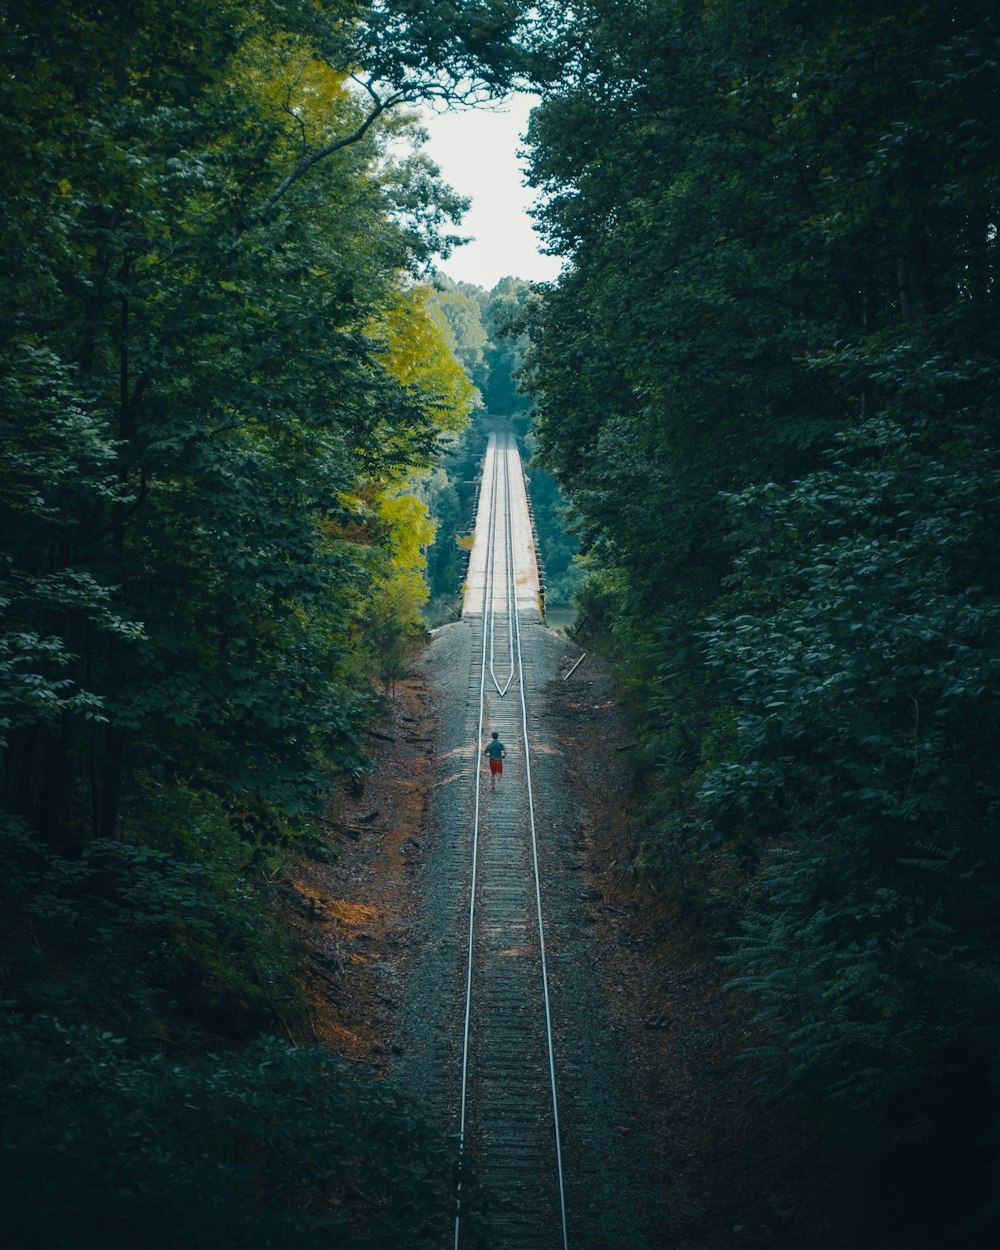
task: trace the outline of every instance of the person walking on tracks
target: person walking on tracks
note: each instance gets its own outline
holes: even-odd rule
[[[493,731],[491,740],[484,749],[484,754],[488,756],[489,760],[491,783],[491,791],[496,792],[496,781],[502,776],[503,762],[507,754],[505,745],[500,741],[498,732]]]

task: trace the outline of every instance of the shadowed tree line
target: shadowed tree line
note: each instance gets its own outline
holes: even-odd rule
[[[997,1229],[1000,848],[997,843],[1000,650],[998,387],[1000,18],[992,3],[687,3],[682,0],[584,0],[565,31],[566,60],[531,123],[533,183],[545,193],[540,225],[570,266],[533,315],[529,365],[543,457],[575,507],[593,573],[580,598],[591,625],[616,647],[633,693],[649,795],[637,867],[654,889],[699,922],[758,1006],[768,1040],[755,1054],[770,1087],[825,1116],[892,1213],[873,1227],[873,1244],[932,1247],[983,1245]]]
[[[334,785],[370,767],[362,745],[379,687],[421,628],[425,554],[434,530],[414,483],[466,421],[473,393],[433,321],[420,277],[447,248],[463,206],[420,153],[411,103],[475,103],[507,88],[529,31],[518,7],[501,3],[361,4],[346,0],[17,3],[4,3],[0,50],[3,307],[0,311],[0,605],[0,969],[3,978],[0,1059],[7,1094],[0,1137],[2,1226],[17,1246],[423,1245],[426,1222],[450,1209],[449,1158],[391,1093],[304,1041],[311,1035],[278,902],[282,847],[307,833]]]

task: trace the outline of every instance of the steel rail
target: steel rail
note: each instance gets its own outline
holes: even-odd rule
[[[530,748],[521,641],[520,614],[514,611],[514,633],[520,697],[522,736],[537,918],[541,979],[544,1007],[550,1088],[551,1092],[559,1203],[563,1250],[568,1250],[569,1243],[556,1072],[555,1054],[541,890],[541,882],[531,769]],[[509,476],[509,463],[504,462],[507,475],[507,494],[510,499]]]
[[[464,1021],[463,1025],[458,1153],[459,1173],[456,1191],[454,1234],[454,1250],[459,1250],[461,1210],[461,1165],[464,1157],[468,1096],[468,1079],[474,961],[474,936],[477,890],[481,795],[480,770],[485,703],[488,627],[492,619],[493,578],[496,569],[491,559],[484,568],[484,580],[477,738],[475,748],[475,792],[471,858],[470,900],[468,918],[467,959]],[[494,453],[490,504],[487,523],[487,539],[492,554],[496,522],[498,473],[496,457]]]
[[[500,699],[506,694],[516,673],[520,695],[522,740],[533,871],[549,1079],[551,1098],[561,1232],[563,1250],[569,1250],[568,1228],[556,1072],[555,1051],[543,915],[537,834],[530,760],[530,748],[519,613],[517,609],[508,436],[495,436],[487,535],[491,555],[484,572],[483,617],[475,771],[475,787],[464,1023],[463,1027],[458,1160],[463,1158],[467,1124],[473,985],[476,904],[482,783],[479,774],[486,697],[487,641],[490,649],[490,671]],[[493,673],[492,653],[495,641],[496,558],[500,451],[503,455],[503,528],[505,579],[510,635],[511,673],[502,690]],[[459,1250],[461,1230],[461,1175],[459,1171],[454,1226],[454,1250]]]
[[[568,680],[576,670],[580,666],[587,655],[587,653],[583,652],[563,678],[564,681]]]
[[[511,593],[513,552],[510,506],[509,477],[505,475],[504,508],[504,540],[505,590],[507,601],[508,650],[508,676],[502,688],[496,674],[494,665],[495,655],[496,606],[495,600],[497,548],[495,524],[491,532],[491,564],[493,571],[493,596],[490,602],[490,675],[499,697],[504,698],[513,680],[515,666],[513,636],[513,617],[516,613],[516,602]],[[508,436],[503,435],[502,451],[506,475],[508,469],[508,455],[509,451]],[[495,469],[501,446],[500,436],[495,436],[494,461]]]

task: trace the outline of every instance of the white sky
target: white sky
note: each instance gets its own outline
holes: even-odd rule
[[[528,124],[528,114],[538,98],[516,94],[493,108],[435,114],[424,112],[421,117],[430,137],[424,149],[441,168],[443,179],[462,195],[472,198],[472,204],[457,232],[474,240],[456,250],[438,267],[454,280],[471,282],[491,290],[504,275],[539,281],[553,280],[559,273],[562,261],[539,253],[540,240],[527,213],[535,194],[523,185],[526,170],[516,156]]]

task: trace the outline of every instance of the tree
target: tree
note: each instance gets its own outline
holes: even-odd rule
[[[8,570],[18,609],[12,681],[45,686],[47,730],[25,713],[12,729],[3,787],[16,808],[67,850],[89,829],[108,837],[118,829],[127,780],[148,765],[226,788],[240,810],[260,799],[298,812],[314,808],[330,763],[357,768],[364,695],[346,676],[354,605],[367,571],[366,543],[335,541],[326,520],[349,523],[344,501],[363,482],[386,483],[429,456],[443,412],[461,408],[459,392],[425,401],[448,369],[432,336],[412,345],[417,376],[403,378],[383,353],[384,329],[402,314],[397,277],[444,245],[447,221],[462,208],[421,156],[390,156],[386,144],[405,140],[409,121],[374,122],[371,93],[352,86],[359,39],[370,52],[368,87],[395,71],[405,79],[404,95],[453,93],[452,70],[429,55],[430,28],[408,30],[374,9],[363,22],[343,7],[161,6],[151,2],[111,17],[96,8],[56,4],[36,18],[21,13],[8,32],[8,147],[12,155],[6,255],[14,294],[4,335],[11,354],[8,394],[36,407],[32,433],[21,420],[9,453],[25,479]],[[39,461],[28,437],[73,465],[79,484],[44,506],[27,493]],[[76,405],[50,435],[42,405]],[[489,90],[500,71],[497,58],[472,87]],[[436,365],[418,363],[424,349],[440,354]]]
[[[521,21],[518,6],[317,4],[139,0],[124,6],[57,0],[39,6],[7,5],[0,45],[0,133],[7,176],[0,194],[0,253],[8,297],[0,314],[2,428],[0,700],[0,942],[6,978],[0,1064],[17,1071],[20,1092],[4,1122],[4,1225],[25,1241],[92,1245],[140,1226],[157,1243],[291,1244],[348,1232],[401,1243],[423,1232],[398,1228],[406,1171],[433,1211],[444,1165],[404,1111],[310,1051],[237,1045],[268,1029],[303,1037],[291,955],[274,900],[275,852],[320,812],[335,778],[370,766],[362,747],[379,676],[366,633],[378,609],[394,627],[413,619],[428,525],[420,505],[399,495],[412,473],[429,465],[443,430],[461,425],[469,390],[432,329],[413,281],[446,242],[463,205],[413,147],[414,125],[397,106],[418,98],[451,99],[501,88],[512,54],[491,41]],[[352,1119],[352,1142],[314,1150],[313,1112],[329,1119],[336,1104]],[[351,1180],[369,1172],[378,1213],[339,1213]],[[57,1133],[38,1133],[38,1107]]]
[[[995,545],[994,517],[973,502],[995,491],[997,212],[1000,158],[989,100],[997,93],[997,15],[988,4],[765,4],[595,3],[579,6],[562,73],[532,118],[533,180],[547,195],[539,216],[553,247],[571,262],[533,316],[528,371],[538,406],[541,452],[568,492],[599,575],[593,591],[637,679],[639,728],[655,778],[643,848],[645,868],[661,890],[700,889],[713,928],[731,935],[730,957],[774,1030],[765,1054],[777,1082],[831,1099],[880,1167],[889,1158],[934,1178],[906,1244],[967,1244],[995,1218],[978,1149],[996,1128],[996,1101],[985,1094],[997,1009],[995,978],[1000,951],[983,921],[998,884],[988,825],[996,802],[993,638],[999,586],[984,554]]]
[[[428,306],[448,345],[460,361],[469,381],[481,392],[487,381],[488,371],[485,355],[488,340],[482,321],[482,311],[478,297],[479,289],[466,284],[456,284],[444,274],[436,274]]]

